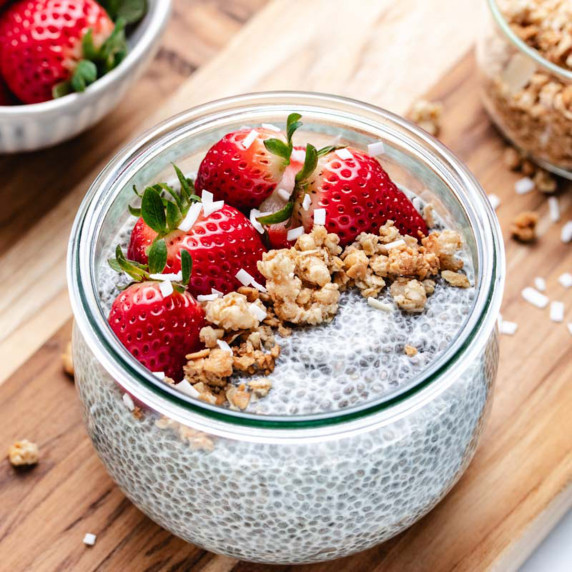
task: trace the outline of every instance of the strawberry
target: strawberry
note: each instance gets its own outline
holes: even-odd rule
[[[183,378],[183,366],[186,362],[186,355],[202,347],[199,336],[200,331],[205,324],[205,316],[203,308],[185,288],[190,278],[191,260],[188,254],[183,255],[183,267],[180,284],[171,284],[164,295],[161,283],[151,279],[162,277],[150,273],[164,269],[165,253],[156,249],[151,258],[149,267],[134,263],[125,258],[119,246],[116,251],[116,258],[108,261],[116,271],[128,273],[135,281],[119,294],[113,303],[108,320],[111,328],[128,351],[141,363],[153,372],[162,372],[167,376],[177,381]]]
[[[227,134],[210,148],[200,165],[195,184],[197,192],[201,196],[204,190],[211,192],[216,200],[222,200],[243,211],[259,207],[279,186],[287,168],[291,163],[291,157],[293,148],[292,137],[295,131],[301,126],[299,114],[291,114],[288,118],[286,135],[275,132],[267,128],[243,129]],[[257,138],[252,139],[255,133]]]
[[[184,250],[192,255],[194,269],[188,289],[195,295],[210,294],[213,288],[224,293],[235,290],[242,285],[235,275],[242,269],[249,273],[258,283],[264,281],[257,268],[257,264],[266,250],[257,231],[249,220],[235,208],[221,202],[215,203],[210,201],[211,197],[203,192],[203,201],[193,194],[192,183],[175,167],[181,186],[180,194],[164,183],[145,189],[140,209],[131,209],[132,214],[140,217],[132,231],[128,253],[130,258],[140,263],[148,263],[149,248],[164,243],[166,251],[166,267],[168,272],[178,272],[181,267],[181,255]],[[184,220],[199,211],[194,223],[187,229]],[[167,193],[173,200],[161,196],[161,192]]]
[[[380,227],[389,220],[393,220],[400,232],[418,238],[428,234],[427,225],[405,194],[397,188],[376,159],[357,149],[328,147],[317,151],[312,145],[308,145],[304,167],[296,176],[296,186],[289,201],[281,210],[258,220],[263,224],[273,224],[289,220],[281,235],[272,239],[276,242],[283,237],[287,229],[302,225],[307,233],[312,229],[315,209],[324,209],[326,214],[326,229],[338,235],[342,245],[350,244],[361,232],[377,233]]]
[[[94,0],[18,0],[2,13],[0,20],[0,71],[12,92],[24,103],[38,103],[76,91],[84,91],[86,87],[118,64],[126,54],[126,46],[123,20],[119,20],[115,27],[105,10]]]

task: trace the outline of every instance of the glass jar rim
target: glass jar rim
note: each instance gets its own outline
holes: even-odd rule
[[[68,256],[68,281],[71,301],[76,323],[97,358],[120,385],[147,405],[173,418],[205,418],[215,423],[232,423],[246,428],[281,429],[299,429],[328,426],[371,418],[374,413],[387,414],[395,407],[413,406],[425,389],[436,392],[446,376],[451,384],[463,370],[460,358],[465,358],[467,363],[482,349],[496,323],[504,282],[504,253],[498,220],[486,195],[473,175],[445,146],[412,123],[383,109],[344,97],[310,92],[261,92],[222,99],[190,109],[155,126],[128,145],[114,157],[94,181],[79,209],[72,231]],[[426,158],[439,157],[446,169],[460,178],[465,194],[461,195],[450,189],[468,213],[478,248],[480,273],[475,303],[455,342],[436,361],[440,366],[423,372],[416,384],[399,394],[345,409],[301,416],[265,416],[225,409],[192,399],[159,380],[131,356],[112,333],[97,303],[97,290],[88,260],[93,253],[94,229],[99,216],[105,215],[103,198],[114,190],[113,181],[133,170],[136,160],[145,161],[180,130],[199,121],[205,121],[223,113],[236,113],[256,109],[278,110],[282,106],[300,106],[304,104],[333,114],[337,110],[360,118],[377,119],[388,131],[390,126],[403,137],[409,136],[408,145]]]
[[[495,21],[501,30],[508,39],[517,49],[536,62],[537,64],[553,74],[563,79],[568,82],[572,81],[572,70],[568,70],[551,62],[542,56],[538,51],[531,47],[514,33],[501,11],[496,0],[487,0],[489,9]]]

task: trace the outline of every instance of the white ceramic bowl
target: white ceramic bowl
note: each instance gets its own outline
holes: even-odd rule
[[[125,60],[116,68],[90,86],[82,93],[71,94],[62,98],[37,104],[0,107],[0,154],[36,150],[55,145],[71,138],[86,130],[99,121],[121,101],[129,88],[141,74],[155,55],[161,37],[170,15],[172,0],[149,0],[149,9],[145,17],[128,36],[129,52]]]

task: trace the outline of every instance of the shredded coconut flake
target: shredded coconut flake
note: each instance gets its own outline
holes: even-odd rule
[[[528,287],[522,290],[522,296],[526,301],[539,308],[544,308],[548,305],[549,299],[544,295],[533,288]]]
[[[203,295],[198,295],[196,298],[198,302],[207,302],[215,300],[219,298],[219,294],[211,293],[213,294]]]
[[[261,127],[262,126],[265,129],[276,132],[280,132],[281,130],[280,128],[273,124],[266,123],[262,123]]]
[[[552,301],[550,307],[550,319],[554,322],[562,322],[564,319],[564,303],[559,301]]]
[[[569,288],[572,287],[572,274],[570,273],[564,273],[559,276],[558,280],[561,285],[565,288]]]
[[[388,251],[397,248],[404,246],[405,246],[406,242],[402,239],[397,240],[384,245],[381,245],[384,249]]]
[[[264,228],[262,224],[256,219],[261,216],[261,215],[260,211],[256,209],[252,209],[250,212],[250,217],[249,215],[250,221],[251,223],[254,227],[260,234],[264,234]]]
[[[384,154],[385,152],[385,147],[383,141],[379,141],[374,143],[368,144],[368,154],[372,156],[379,156]]]
[[[353,159],[353,156],[350,151],[346,148],[342,148],[335,151],[336,154],[340,159],[345,160]]]
[[[305,194],[302,204],[302,208],[307,212],[311,204],[311,198],[309,194]]]
[[[240,269],[235,276],[238,281],[245,286],[247,286],[251,285],[254,279],[253,276],[243,269]]]
[[[251,285],[253,287],[259,291],[263,293],[266,293],[267,291],[266,287],[263,285],[254,280],[252,280]]]
[[[515,190],[517,194],[526,194],[534,190],[535,186],[534,181],[529,177],[524,177],[520,179],[515,183]]]
[[[217,345],[218,345],[220,349],[232,355],[233,351],[229,344],[226,341],[218,339],[217,341]]]
[[[501,320],[499,324],[499,330],[501,334],[507,335],[511,335],[511,336],[515,334],[518,328],[518,323],[502,320]]]
[[[306,150],[294,149],[291,154],[291,159],[298,162],[304,163],[306,154]]]
[[[135,407],[135,405],[132,398],[131,397],[128,393],[124,393],[122,397],[122,401],[129,411],[134,411]]]
[[[549,197],[548,201],[550,217],[553,222],[558,222],[560,219],[560,211],[558,199],[555,197]]]
[[[313,216],[315,225],[322,225],[322,226],[326,224],[326,209],[323,208],[319,208],[314,210]]]
[[[249,311],[257,320],[261,322],[262,321],[266,318],[267,314],[265,310],[256,304],[252,303],[250,304],[249,305]]]
[[[209,192],[210,191],[203,190],[201,194],[201,197],[203,205],[205,205],[209,203],[213,203],[214,197],[213,193]]]
[[[163,372],[158,371],[156,372],[152,372],[154,376],[158,378],[160,380],[164,380],[165,378],[165,373]]]
[[[213,213],[223,208],[225,203],[222,199],[221,201],[217,201],[209,203],[203,204],[203,208],[205,216],[209,216]]]
[[[546,289],[546,283],[543,277],[536,277],[534,280],[534,284],[537,290],[544,292]]]
[[[165,298],[173,294],[174,291],[173,286],[171,281],[163,281],[159,283],[159,288],[164,298]]]
[[[368,305],[375,309],[387,312],[392,312],[393,310],[393,306],[389,304],[383,302],[373,297],[368,297],[367,300]]]
[[[153,274],[149,275],[150,279],[160,281],[182,281],[182,271],[177,273]]]
[[[216,294],[217,296],[222,297],[224,293],[214,288],[211,288],[211,292],[212,294]]]
[[[284,189],[280,188],[281,189],[278,189],[277,193],[279,197],[286,201],[289,201],[291,193]]]
[[[97,536],[94,534],[90,533],[86,533],[83,539],[83,543],[88,546],[94,546],[96,542]]]
[[[255,130],[251,130],[248,134],[244,139],[242,143],[243,146],[245,150],[249,149],[250,147],[258,137],[258,132]]]
[[[568,243],[572,241],[572,221],[568,221],[562,228],[561,235],[561,241],[565,243]]]
[[[191,397],[198,398],[200,394],[187,380],[183,380],[173,386],[177,389],[177,390]]]
[[[490,203],[494,210],[497,210],[501,203],[501,199],[495,194],[489,194],[488,197]]]
[[[194,203],[189,209],[183,221],[179,224],[178,229],[184,232],[188,232],[192,228],[199,216],[203,207],[202,203]]]
[[[295,228],[288,231],[287,235],[287,239],[288,241],[292,241],[296,240],[301,236],[304,234],[304,229],[301,225],[300,227]]]

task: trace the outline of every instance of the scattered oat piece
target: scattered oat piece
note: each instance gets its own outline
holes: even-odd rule
[[[412,120],[418,125],[432,135],[437,136],[440,130],[442,111],[443,113],[443,105],[438,102],[430,102],[426,100],[419,100],[414,103],[409,115]]]
[[[515,183],[515,190],[517,194],[526,194],[534,190],[535,186],[534,181],[529,177],[524,177],[520,179]]]
[[[561,285],[565,288],[569,288],[572,287],[572,274],[570,273],[563,273],[563,274],[559,276],[558,280]]]
[[[464,274],[459,273],[448,270],[444,270],[440,275],[452,286],[460,288],[468,288],[471,286],[468,277]]]
[[[228,387],[226,391],[226,396],[230,404],[236,408],[243,410],[247,407],[250,401],[251,395],[248,391],[245,390],[244,385],[240,385],[239,387],[233,386]]]
[[[503,159],[505,166],[511,170],[516,171],[520,169],[522,162],[522,157],[520,153],[514,147],[506,147],[503,155]]]
[[[546,283],[543,277],[535,277],[534,282],[536,289],[542,292],[546,291]]]
[[[423,210],[423,217],[426,223],[429,228],[433,228],[435,226],[434,207],[431,203],[427,203],[429,204],[426,204]]]
[[[501,203],[501,199],[495,194],[489,194],[488,197],[489,201],[491,205],[494,210],[497,210]]]
[[[559,301],[552,301],[550,307],[550,319],[554,322],[558,323],[564,321],[564,303]]]
[[[256,397],[261,398],[266,397],[270,391],[272,387],[272,383],[269,379],[265,378],[258,378],[260,379],[255,379],[248,382],[248,386],[252,392]]]
[[[552,222],[559,222],[560,218],[560,210],[558,200],[556,197],[549,197],[548,201],[550,218]]]
[[[527,159],[523,159],[520,169],[521,173],[527,177],[532,177],[535,175],[537,168],[536,166],[531,160]]]
[[[94,546],[96,542],[97,536],[94,534],[90,533],[86,533],[83,539],[83,543],[88,546]]]
[[[510,232],[512,237],[522,242],[533,242],[536,238],[536,228],[539,218],[537,213],[530,211],[526,211],[517,215],[510,225]]]
[[[74,376],[74,370],[72,350],[71,341],[67,343],[65,350],[62,354],[62,361],[64,372],[68,375],[72,377]]]
[[[390,292],[394,299],[396,304],[404,311],[417,313],[423,311],[427,300],[427,296],[422,283],[417,280],[410,280],[406,278],[400,278],[393,282],[390,288]]]
[[[518,328],[518,324],[514,322],[506,321],[501,319],[499,325],[499,330],[501,334],[507,335],[511,335],[511,336],[515,334]]]
[[[418,351],[414,346],[409,345],[405,345],[404,350],[407,356],[412,357],[416,355],[417,355]]]
[[[523,289],[521,293],[522,296],[526,301],[539,308],[544,308],[548,305],[549,299],[545,295],[530,287],[526,287],[528,288]]]
[[[8,457],[11,464],[15,467],[36,465],[39,461],[39,449],[36,443],[31,442],[25,439],[16,442],[8,449]]]
[[[570,243],[572,240],[572,221],[568,221],[567,223],[563,225],[561,232],[561,241],[564,243]]]
[[[550,173],[543,169],[538,168],[533,178],[536,189],[543,193],[549,194],[554,193],[557,189],[557,181],[555,177]]]

